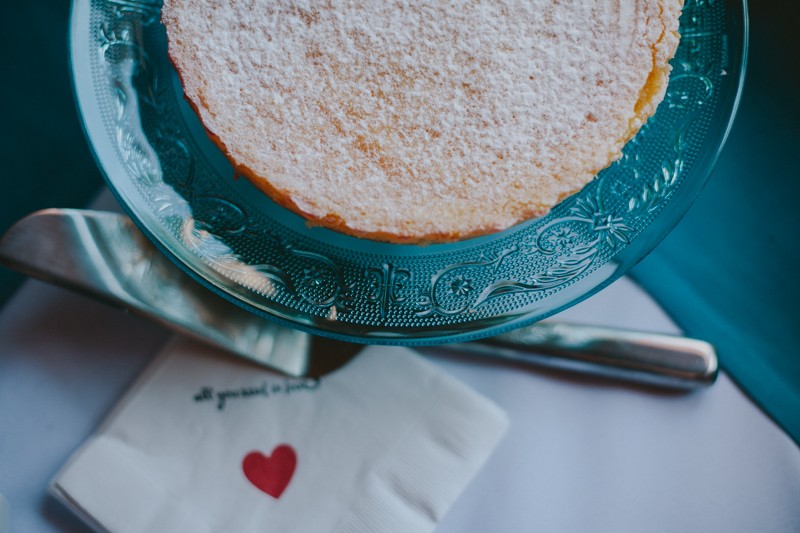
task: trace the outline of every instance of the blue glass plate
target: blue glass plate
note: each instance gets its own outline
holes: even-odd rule
[[[411,344],[461,341],[489,335],[544,318],[593,294],[626,272],[664,237],[689,207],[709,175],[729,129],[741,90],[747,38],[745,0],[687,0],[681,20],[682,39],[677,53],[667,95],[656,114],[624,149],[623,157],[575,195],[561,202],[548,216],[523,223],[501,233],[450,244],[420,246],[379,243],[307,226],[304,220],[273,203],[244,179],[235,180],[232,167],[211,141],[182,95],[181,85],[166,55],[166,33],[159,19],[159,0],[74,0],[71,29],[72,65],[78,103],[90,142],[111,189],[140,228],[167,255],[202,284],[251,311],[310,332],[357,342]]]

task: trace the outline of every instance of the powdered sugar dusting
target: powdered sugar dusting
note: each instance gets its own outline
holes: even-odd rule
[[[358,234],[415,239],[464,237],[505,228],[526,218],[542,215],[563,197],[579,189],[615,158],[643,119],[634,109],[654,66],[655,50],[667,29],[677,32],[676,10],[663,10],[659,2],[642,0],[413,1],[293,0],[165,0],[163,18],[168,29],[170,52],[182,75],[186,94],[195,104],[204,123],[223,143],[232,160],[249,170],[253,181],[267,180],[269,192],[313,219],[330,219]]]

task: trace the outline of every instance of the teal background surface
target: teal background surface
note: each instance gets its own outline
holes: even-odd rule
[[[748,74],[739,114],[715,172],[694,207],[664,242],[633,271],[637,279],[657,298],[688,333],[712,341],[719,349],[722,365],[753,398],[800,443],[800,239],[800,174],[797,163],[800,154],[800,59],[800,2],[789,0],[761,0],[750,4],[751,40]],[[67,0],[6,3],[0,22],[0,76],[0,232],[29,212],[46,207],[84,207],[103,184],[82,132],[75,108],[69,73],[67,32],[70,5]],[[7,299],[23,278],[0,268],[0,306]]]
[[[80,124],[75,106],[70,75],[68,39],[69,0],[38,0],[3,3],[0,19],[0,232],[4,232],[14,221],[35,210],[51,207],[83,207],[102,185],[102,177],[90,152]],[[0,267],[0,305],[10,296],[24,277]]]
[[[718,350],[722,367],[800,444],[800,171],[797,164],[800,157],[800,76],[800,2],[774,1],[750,2],[751,41],[745,86],[737,119],[714,173],[697,201],[673,232],[633,270],[636,278],[659,301],[686,332],[713,342]]]

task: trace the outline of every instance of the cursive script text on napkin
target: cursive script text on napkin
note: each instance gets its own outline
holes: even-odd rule
[[[258,397],[266,398],[279,395],[289,395],[294,393],[315,391],[319,388],[321,381],[317,377],[298,380],[284,380],[280,382],[263,382],[259,385],[217,390],[210,386],[203,386],[193,397],[194,402],[201,403],[216,400],[217,410],[223,410],[229,400],[248,399]]]

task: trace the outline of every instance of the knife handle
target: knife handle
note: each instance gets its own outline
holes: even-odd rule
[[[458,344],[451,346],[463,352],[552,368],[576,371],[645,384],[672,388],[693,389],[711,385],[718,375],[718,362],[714,348],[707,342],[679,336],[564,323],[541,322],[484,340]]]

